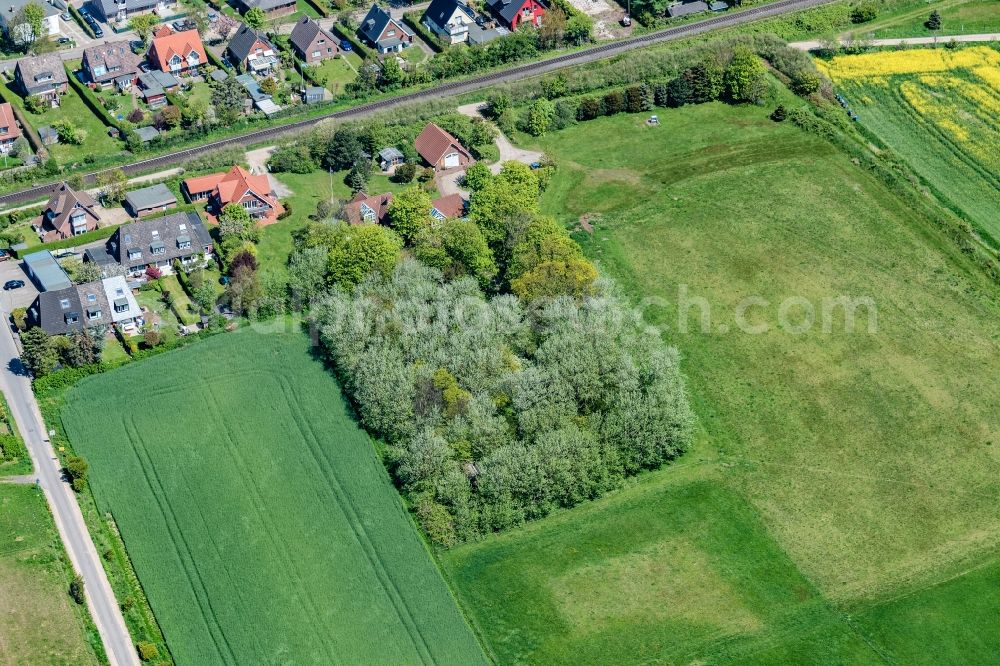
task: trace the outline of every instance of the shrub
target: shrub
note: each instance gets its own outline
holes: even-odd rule
[[[136,108],[131,111],[127,116],[128,121],[134,124],[140,123],[144,119],[145,115],[141,109]]]
[[[589,97],[581,100],[577,110],[577,119],[583,121],[594,119],[603,114],[603,110],[601,100],[597,98]]]
[[[155,281],[160,279],[162,275],[162,271],[156,266],[151,265],[146,268],[145,275],[150,281]]]
[[[875,19],[878,14],[878,7],[875,1],[870,0],[866,0],[852,7],[850,14],[851,23],[857,24],[869,22]]]
[[[623,112],[625,109],[625,97],[622,91],[614,90],[604,95],[603,100],[603,107],[605,115],[611,116]]]
[[[69,586],[69,594],[77,604],[81,605],[85,603],[84,582],[81,576],[77,574],[74,577]]]
[[[417,171],[417,167],[414,163],[407,162],[396,167],[393,174],[392,179],[395,182],[405,184],[412,182],[416,176]]]
[[[770,115],[770,119],[776,122],[781,122],[785,120],[787,115],[785,107],[782,105],[778,105],[775,109]]]
[[[156,646],[156,645],[148,641],[142,641],[137,644],[138,655],[142,661],[151,661],[160,655]]]

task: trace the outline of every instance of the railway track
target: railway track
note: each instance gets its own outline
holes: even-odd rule
[[[122,167],[127,175],[138,175],[174,166],[191,158],[222,148],[237,146],[247,146],[298,133],[326,120],[345,120],[356,119],[409,103],[451,96],[568,67],[575,66],[615,56],[628,51],[778,15],[822,5],[834,0],[781,0],[773,3],[741,11],[731,12],[702,21],[666,29],[619,41],[606,43],[541,61],[524,64],[460,81],[452,82],[312,118],[254,131],[167,154],[135,162]],[[18,191],[0,195],[0,205],[27,203],[47,197],[57,181]],[[101,171],[84,174],[85,181],[93,182]]]

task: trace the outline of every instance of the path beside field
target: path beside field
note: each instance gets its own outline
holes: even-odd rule
[[[72,490],[63,479],[59,462],[47,437],[40,412],[31,389],[30,379],[22,368],[17,349],[10,326],[4,326],[6,332],[0,335],[0,387],[8,401],[14,421],[29,451],[39,485],[43,490],[59,533],[74,570],[82,576],[88,608],[104,644],[111,666],[139,666],[139,661],[118,605]]]
[[[1000,34],[974,34],[970,35],[951,35],[903,38],[893,38],[866,40],[862,39],[851,39],[842,37],[837,40],[842,45],[861,42],[875,46],[919,45],[924,44],[944,44],[951,41],[960,42],[981,42],[1000,41]],[[819,40],[788,43],[791,47],[802,50],[815,50],[823,47],[825,43]]]

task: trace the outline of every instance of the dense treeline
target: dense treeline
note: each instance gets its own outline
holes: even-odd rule
[[[486,299],[475,280],[468,277],[447,281],[439,270],[405,259],[387,279],[372,274],[351,291],[335,290],[315,311],[322,341],[357,406],[363,426],[386,442],[390,466],[431,538],[445,546],[490,531],[500,530],[597,496],[619,484],[625,476],[660,466],[687,448],[692,423],[675,352],[644,332],[639,318],[608,288],[597,288],[593,296],[546,298],[531,308],[512,294]]]
[[[311,314],[324,347],[355,404],[364,427],[386,443],[388,464],[427,532],[437,543],[448,545],[517,524],[602,494],[631,474],[661,465],[684,451],[690,438],[691,418],[675,351],[645,332],[639,316],[606,284],[562,226],[538,212],[538,197],[553,167],[532,168],[510,161],[495,176],[481,163],[468,168],[464,183],[472,193],[467,219],[432,222],[429,194],[415,186],[396,195],[389,209],[389,224],[351,226],[338,221],[309,223],[297,236],[289,268],[290,284],[311,303]]]

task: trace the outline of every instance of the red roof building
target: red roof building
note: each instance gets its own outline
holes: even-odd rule
[[[438,220],[453,219],[463,217],[465,214],[467,202],[460,194],[455,193],[432,200],[432,205],[431,216]]]
[[[9,152],[17,138],[21,136],[22,132],[14,116],[10,103],[5,102],[0,104],[0,152],[6,153]]]
[[[194,72],[200,66],[208,63],[207,55],[199,34],[196,29],[173,33],[168,27],[164,26],[155,33],[149,53],[149,61],[162,71],[171,73],[176,75]]]
[[[183,181],[183,188],[186,198],[191,202],[206,200],[211,211],[218,215],[227,204],[236,203],[244,207],[253,219],[257,220],[260,225],[272,224],[284,210],[273,191],[267,176],[253,174],[239,166],[235,166],[228,172],[192,178]]]
[[[437,170],[442,170],[468,166],[475,161],[470,152],[449,133],[433,123],[429,123],[417,137],[414,143],[415,149],[427,163]]]
[[[382,224],[387,223],[389,205],[392,200],[392,194],[388,193],[372,196],[367,195],[363,192],[358,192],[351,201],[344,205],[342,214],[349,224],[356,225],[373,223]]]

